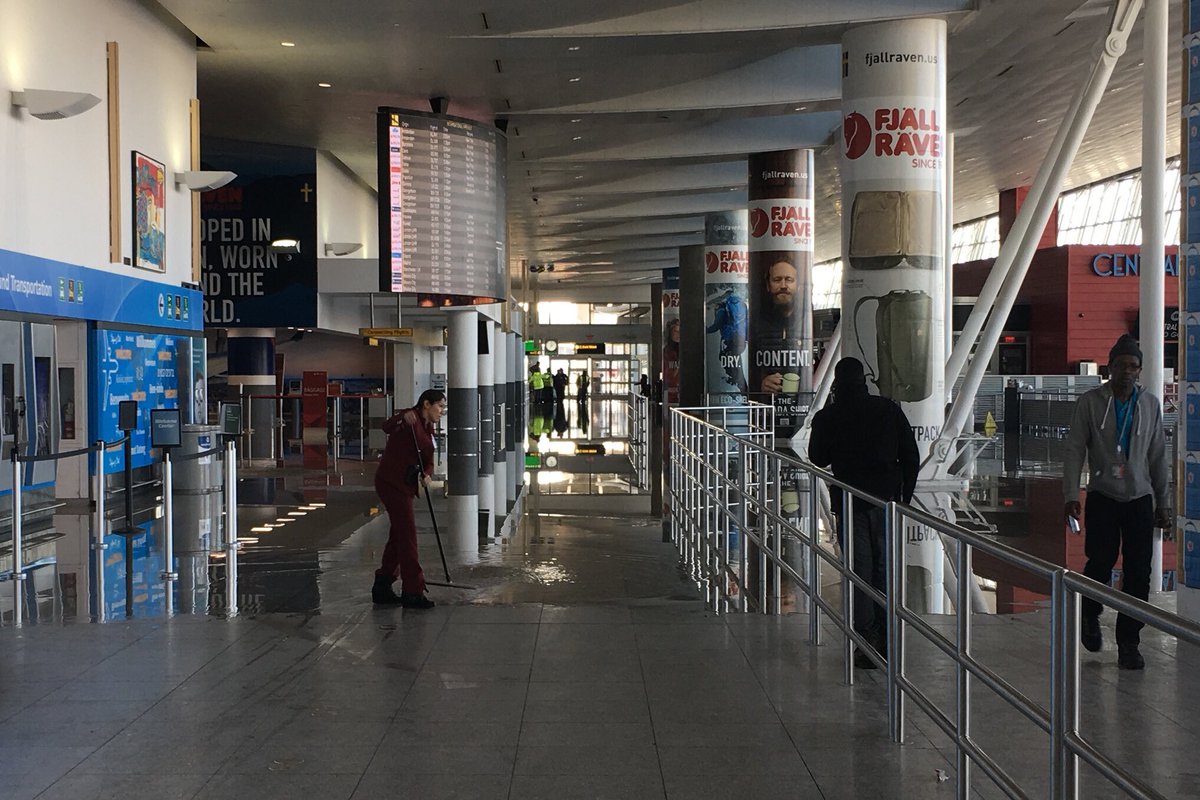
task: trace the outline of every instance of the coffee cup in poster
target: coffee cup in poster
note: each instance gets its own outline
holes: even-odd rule
[[[794,394],[799,392],[800,382],[800,375],[796,373],[785,373],[782,375],[781,388],[781,392],[787,394]]]

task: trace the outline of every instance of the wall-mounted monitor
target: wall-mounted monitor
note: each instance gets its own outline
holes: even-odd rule
[[[506,137],[493,125],[456,117],[384,107],[379,109],[377,134],[379,187],[380,291],[439,295],[439,305],[459,305],[503,299],[506,267]]]

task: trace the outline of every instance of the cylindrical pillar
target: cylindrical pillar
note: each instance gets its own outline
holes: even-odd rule
[[[875,391],[900,403],[912,426],[923,458],[944,424],[945,306],[945,161],[946,25],[943,20],[914,19],[884,22],[852,29],[843,36],[843,225],[842,354],[860,359]],[[939,614],[943,606],[944,557],[938,536],[911,524],[906,532],[909,564],[920,568],[921,582],[910,595],[915,608]]]
[[[1144,18],[1143,78],[1142,179],[1141,218],[1142,242],[1139,278],[1140,344],[1143,356],[1141,381],[1161,404],[1164,387],[1165,243],[1165,198],[1164,194],[1166,158],[1168,19],[1168,0],[1146,0]]]
[[[706,371],[703,362],[706,321],[705,316],[705,249],[703,245],[687,245],[679,248],[679,313],[681,353],[685,348],[691,360],[688,367],[683,367],[680,361],[678,403],[680,407],[698,407],[704,405]],[[688,341],[693,345],[681,345]]]
[[[275,346],[275,330],[270,328],[232,328],[227,331],[228,385],[237,387],[243,406],[246,448],[245,457],[251,459],[270,459],[275,457],[273,450],[275,426],[277,422],[275,401],[271,399],[251,399],[263,395],[273,395],[275,391],[274,358]]]
[[[524,366],[523,313],[515,312],[510,316],[515,329],[512,335],[509,365],[510,392],[512,410],[510,414],[512,433],[508,440],[509,447],[508,456],[510,483],[509,503],[515,504],[524,484],[525,422],[525,398],[526,382],[524,376]]]
[[[448,310],[449,329],[447,382],[448,388],[447,462],[449,513],[448,536],[462,554],[470,554],[478,551],[479,423],[478,368],[478,313],[472,308]]]
[[[494,355],[492,343],[495,322],[481,314],[478,318],[478,387],[479,418],[478,501],[478,534],[480,541],[493,538],[496,529],[493,518],[494,490],[494,405],[495,401],[494,386]]]
[[[747,230],[747,212],[743,209],[707,214],[705,218],[704,277],[704,357],[706,405],[741,405],[748,390],[745,359],[748,321]]]
[[[749,235],[748,242],[749,302],[748,377],[750,398],[774,405],[776,436],[779,440],[791,439],[803,422],[813,391],[812,259],[814,235],[813,226],[813,151],[805,149],[754,154],[748,158]]]
[[[494,397],[493,414],[495,421],[495,436],[491,456],[493,463],[494,477],[492,505],[495,531],[498,536],[507,515],[508,477],[507,465],[508,423],[508,396],[509,377],[508,370],[510,337],[500,324],[495,324],[492,338],[492,348],[494,355],[493,393]]]

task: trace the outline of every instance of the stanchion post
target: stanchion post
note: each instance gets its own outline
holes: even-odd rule
[[[11,452],[12,474],[12,534],[14,597],[14,623],[19,626],[23,623],[24,601],[24,586],[25,574],[23,568],[23,515],[21,467],[15,443]]]
[[[232,438],[226,443],[224,489],[227,554],[226,560],[227,576],[226,586],[227,592],[227,612],[230,617],[238,615],[237,600],[238,596],[237,579],[238,537],[237,528],[237,450],[235,442]]]
[[[807,605],[809,617],[809,643],[816,645],[820,644],[820,609],[817,599],[820,593],[819,561],[817,563],[815,549],[818,545],[819,507],[819,480],[816,475],[809,473],[808,519],[809,540],[807,544],[808,567],[808,596]]]
[[[162,472],[164,511],[164,569],[160,576],[165,584],[165,607],[167,616],[173,615],[174,585],[179,573],[175,572],[173,545],[173,466],[169,448],[163,448]]]
[[[106,456],[105,442],[101,439],[96,442],[95,491],[94,499],[95,507],[92,548],[95,554],[96,586],[94,604],[96,621],[104,622],[107,616],[104,601],[104,554],[107,548],[106,540],[107,528],[107,481],[105,460]]]

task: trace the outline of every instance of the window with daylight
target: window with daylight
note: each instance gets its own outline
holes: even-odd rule
[[[999,228],[999,214],[984,217],[957,225],[952,230],[952,263],[957,264],[998,257],[1000,243]]]
[[[1058,244],[1102,245],[1113,244],[1141,245],[1141,211],[1142,189],[1141,174],[1139,170],[1063,193],[1059,202],[1058,225]],[[1163,191],[1166,211],[1165,243],[1169,246],[1179,244],[1180,216],[1180,164],[1177,158],[1168,161]]]

